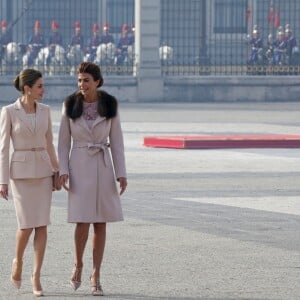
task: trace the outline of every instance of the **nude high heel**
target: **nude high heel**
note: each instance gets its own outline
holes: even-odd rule
[[[72,286],[75,291],[80,287],[81,283],[81,277],[82,271],[82,267],[79,267],[75,265],[74,267],[70,281],[71,286]]]
[[[100,279],[96,279],[91,276],[90,275],[91,288],[91,292],[93,296],[104,296],[104,291],[103,293],[102,287],[99,280]]]
[[[34,277],[36,276],[32,275],[31,276],[32,290],[34,295],[37,297],[40,297],[44,295],[42,288],[41,290],[39,290],[35,289],[34,281]]]
[[[20,289],[21,285],[21,279],[19,280],[15,280],[13,277],[16,272],[18,268],[19,267],[20,268],[21,266],[21,273],[22,271],[22,262],[20,262],[20,266],[19,266],[18,266],[18,262],[16,258],[14,258],[12,264],[12,269],[10,279],[13,285],[16,289]]]

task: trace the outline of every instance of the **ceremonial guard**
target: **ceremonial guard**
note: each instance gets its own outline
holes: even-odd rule
[[[63,41],[61,33],[59,31],[59,26],[58,22],[54,21],[52,21],[51,24],[51,33],[49,37],[49,40],[48,45],[59,45],[63,46]]]
[[[76,21],[74,26],[75,30],[75,34],[73,35],[71,39],[70,46],[80,45],[81,50],[83,51],[84,49],[84,39],[82,34],[81,33],[81,26],[79,22],[80,21]]]
[[[0,59],[2,58],[6,49],[7,44],[11,42],[12,42],[12,36],[11,31],[7,31],[7,22],[4,20],[2,20],[1,25],[0,46]]]
[[[114,43],[114,39],[111,33],[110,32],[110,28],[108,23],[106,23],[108,22],[104,23],[103,30],[100,41],[100,44],[103,44]]]
[[[252,36],[248,35],[247,37],[247,41],[251,48],[250,51],[250,55],[248,59],[248,64],[255,65],[253,64],[258,64],[262,63],[262,57],[263,45],[263,41],[260,35],[260,33],[257,25],[255,25],[253,29]]]
[[[33,65],[34,61],[38,54],[41,48],[45,46],[44,37],[40,32],[41,24],[39,20],[36,20],[34,26],[34,34],[30,37],[28,45],[28,50],[29,54],[28,56],[28,60],[27,64],[29,65]]]
[[[48,66],[51,60],[55,55],[55,53],[56,45],[63,46],[63,41],[61,33],[59,31],[59,25],[56,21],[52,21],[51,24],[51,33],[49,37],[48,47],[49,49],[49,54],[47,58],[47,64]]]
[[[127,58],[129,42],[128,30],[128,26],[127,24],[123,24],[122,27],[121,36],[118,42],[117,47],[117,65],[121,65],[125,63]]]
[[[131,26],[131,29],[129,33],[128,34],[129,41],[129,45],[134,45],[135,41],[135,26],[133,23]]]
[[[286,47],[287,51],[286,52],[289,65],[290,64],[292,63],[293,55],[297,53],[298,55],[299,51],[299,48],[298,50],[296,39],[294,36],[289,24],[286,24],[285,29],[285,35]]]
[[[93,25],[93,35],[88,44],[87,51],[87,61],[93,62],[95,60],[97,47],[100,45],[101,41],[100,32],[100,28],[98,24],[96,23],[94,24]]]
[[[287,46],[287,42],[284,36],[283,28],[280,26],[278,29],[277,34],[277,38],[274,42],[274,64],[277,65],[282,65],[286,64],[286,58]]]

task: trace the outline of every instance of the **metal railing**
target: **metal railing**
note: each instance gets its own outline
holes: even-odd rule
[[[83,61],[92,61],[102,66],[102,71],[107,74],[114,74],[123,75],[132,74],[134,61],[134,0],[90,0],[86,3],[80,0],[53,0],[49,1],[31,0],[0,0],[0,20],[1,24],[0,43],[1,48],[0,55],[0,75],[17,74],[21,68],[32,67],[40,70],[46,75],[67,75],[74,75],[77,64]]]
[[[299,24],[300,6],[300,1],[296,0],[192,0],[186,1],[176,0],[161,0],[161,39],[160,56],[163,76],[188,75],[298,75],[300,66],[300,53],[298,44],[300,40]]]
[[[299,75],[300,53],[298,44],[300,40],[299,24],[300,0],[160,0],[161,18],[159,57],[163,76],[173,76],[184,75],[191,76],[228,75]],[[52,76],[73,75],[78,63],[85,60],[95,62],[100,65],[104,74],[131,75],[136,73],[134,38],[135,0],[89,0],[88,5],[80,0],[13,0],[0,0],[0,20],[1,24],[0,45],[0,75],[15,74],[25,67],[34,67],[41,70],[46,75]],[[38,37],[34,37],[34,31],[38,31]],[[54,41],[50,40],[52,35]]]

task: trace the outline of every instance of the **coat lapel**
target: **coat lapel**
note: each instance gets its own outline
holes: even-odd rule
[[[81,117],[76,120],[76,122],[78,122],[77,124],[82,127],[86,129],[90,134],[91,132],[91,131],[88,126],[86,121],[84,119],[82,115]]]
[[[92,126],[92,131],[96,125],[105,120],[107,119],[104,117],[102,117],[98,115],[98,116],[94,122]]]
[[[33,129],[31,125],[30,120],[27,118],[26,113],[20,101],[20,99],[18,99],[15,103],[15,110],[16,114],[20,120],[31,133],[33,133]]]
[[[93,129],[94,129],[95,126],[106,119],[107,118],[103,117],[98,116],[95,121],[94,121],[92,126],[91,129],[88,127],[87,123],[83,117],[82,115],[77,121],[76,119],[77,124],[82,127],[84,128],[91,134]]]

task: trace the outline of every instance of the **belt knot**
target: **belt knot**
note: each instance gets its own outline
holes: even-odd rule
[[[109,158],[108,154],[109,143],[105,142],[106,143],[87,143],[87,146],[88,154],[92,156],[102,151],[104,156],[104,160],[106,167],[109,165]]]

